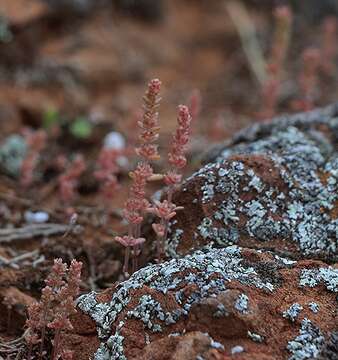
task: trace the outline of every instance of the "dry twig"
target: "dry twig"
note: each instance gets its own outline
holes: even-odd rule
[[[68,230],[68,226],[66,225],[50,223],[46,223],[44,224],[33,224],[25,226],[18,228],[0,229],[0,243],[8,243],[12,241],[25,240],[37,237],[46,237],[55,235],[64,234]]]

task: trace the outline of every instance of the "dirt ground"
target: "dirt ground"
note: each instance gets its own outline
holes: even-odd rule
[[[0,177],[0,358],[14,359],[22,344],[27,305],[37,298],[54,258],[61,258],[68,262],[75,257],[84,263],[81,291],[104,289],[122,278],[122,248],[111,240],[115,234],[121,234],[126,229],[120,213],[128,192],[128,171],[132,169],[136,160],[132,150],[136,137],[136,124],[147,82],[154,77],[162,80],[160,115],[161,130],[160,151],[166,153],[170,135],[175,128],[178,103],[188,103],[193,90],[198,89],[201,95],[201,112],[193,124],[193,133],[186,175],[199,167],[201,152],[213,145],[230,137],[237,131],[257,121],[264,121],[258,115],[262,107],[262,87],[253,74],[236,26],[229,15],[228,1],[185,0],[141,1],[137,7],[134,1],[98,1],[92,6],[90,0],[80,2],[73,6],[51,0],[0,0],[0,144],[4,144],[10,135],[23,133],[26,127],[34,130],[45,129],[47,119],[57,118],[58,132],[48,132],[47,144],[41,154],[32,183],[27,188],[21,185],[19,176],[10,175],[1,169]],[[293,100],[301,99],[303,95],[299,89],[298,79],[303,67],[301,53],[311,46],[322,51],[325,43],[323,23],[327,17],[325,11],[315,20],[301,9],[295,9],[291,39],[283,73],[277,113],[294,112]],[[127,150],[128,163],[119,173],[120,189],[110,201],[104,198],[93,175],[104,137],[111,131],[117,131],[123,135],[130,146]],[[273,44],[275,23],[271,1],[243,1],[257,35],[256,40],[267,58]],[[60,154],[69,159],[79,153],[84,156],[86,168],[79,181],[76,197],[69,204],[61,201],[58,187],[59,171],[56,160]],[[337,99],[337,72],[335,68],[330,74],[319,72],[313,102],[314,106],[326,105]],[[42,211],[50,215],[46,224],[27,224],[27,211]],[[72,130],[72,124],[80,119],[90,126],[90,133],[83,137]],[[70,217],[75,212],[78,216],[76,224],[70,227]],[[159,172],[167,166],[163,159],[156,167]],[[161,186],[153,185],[149,192],[157,190]]]

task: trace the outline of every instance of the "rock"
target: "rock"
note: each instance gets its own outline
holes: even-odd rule
[[[121,150],[121,151],[125,149],[126,147],[126,140],[124,136],[120,133],[115,131],[111,131],[113,132],[109,132],[104,138],[103,143],[104,148],[108,149]]]
[[[174,195],[174,203],[185,208],[172,220],[169,238],[168,257],[180,256],[205,246],[221,247],[236,244],[247,247],[271,249],[285,255],[296,257],[322,258],[332,262],[337,261],[338,223],[338,158],[337,154],[338,130],[337,105],[322,110],[277,118],[270,124],[255,125],[235,136],[233,140],[212,150],[206,158],[208,163],[184,182],[181,189]]]
[[[338,358],[338,331],[336,331],[331,334],[331,336],[325,341],[320,357],[321,360],[337,360]]]
[[[209,359],[220,360],[224,358],[217,349],[219,345],[206,333],[202,333],[197,331],[183,335],[175,334],[150,343],[135,357],[133,359],[144,360],[153,359],[151,360],[188,359]]]
[[[276,119],[270,124],[256,125],[238,134],[230,141],[212,150],[207,157],[207,164],[185,181],[181,189],[174,194],[174,203],[185,207],[170,224],[170,237],[168,245],[168,261],[140,269],[127,280],[100,294],[93,292],[81,296],[78,300],[79,311],[74,321],[74,334],[65,337],[74,351],[74,359],[94,358],[95,359],[144,360],[148,359],[185,360],[207,359],[278,360],[334,359],[337,347],[337,313],[338,269],[335,263],[337,257],[338,201],[338,159],[337,155],[338,135],[338,104],[321,110]],[[88,344],[84,353],[83,340]]]
[[[4,142],[0,147],[0,168],[7,174],[14,177],[19,177],[22,163],[26,155],[27,149],[27,145],[25,139],[20,135],[10,135]]]
[[[27,223],[44,223],[48,221],[49,219],[49,215],[47,212],[43,211],[37,211],[35,212],[28,210],[24,212],[24,218]]]
[[[127,280],[117,285],[112,289],[101,294],[93,292],[80,297],[78,301],[79,317],[74,324],[77,335],[84,334],[82,324],[89,321],[94,321],[98,335],[91,335],[96,340],[98,336],[101,343],[98,349],[92,349],[95,354],[94,359],[149,359],[194,360],[199,358],[208,359],[221,359],[230,358],[233,348],[239,346],[243,348],[240,359],[284,359],[288,357],[299,360],[304,358],[294,357],[298,349],[303,350],[316,348],[319,354],[335,325],[336,294],[338,290],[338,270],[317,260],[304,260],[295,262],[282,258],[271,252],[232,247],[199,251],[180,259],[174,259],[161,264],[148,266],[135,273]],[[282,315],[297,302],[302,308],[292,320]],[[80,348],[73,344],[76,359],[83,359]],[[313,312],[309,304],[315,302],[319,312]],[[304,337],[309,332],[309,338]]]
[[[25,325],[27,307],[32,304],[35,300],[33,298],[19,290],[18,288],[13,286],[8,286],[10,287],[0,288],[0,326],[4,328],[9,332],[11,332],[13,328],[19,329]],[[13,323],[16,323],[16,326],[13,326]]]

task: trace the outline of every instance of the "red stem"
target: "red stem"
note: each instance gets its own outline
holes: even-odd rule
[[[39,356],[39,360],[43,359],[42,358],[43,350],[45,335],[46,329],[44,325],[41,331],[41,340],[40,347]]]
[[[31,342],[29,345],[28,351],[27,360],[31,360],[32,350],[33,345]]]
[[[129,258],[130,252],[130,248],[129,246],[125,248],[124,264],[123,269],[124,274],[128,274],[128,270]]]
[[[7,332],[9,335],[11,328],[11,318],[12,310],[12,306],[10,306],[8,307],[7,322]]]
[[[57,358],[59,345],[60,339],[61,330],[59,328],[55,333],[53,346],[52,357],[51,359],[54,360],[58,359]]]

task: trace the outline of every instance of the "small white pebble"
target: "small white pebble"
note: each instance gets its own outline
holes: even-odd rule
[[[235,346],[231,349],[231,353],[232,355],[236,354],[241,353],[245,350],[244,349],[242,346],[238,345],[236,346]]]
[[[104,148],[110,149],[123,150],[126,146],[126,141],[124,137],[121,133],[112,131],[105,136],[104,141]]]
[[[44,223],[48,221],[49,219],[49,214],[43,211],[40,211],[34,212],[27,210],[24,214],[25,221],[28,223]]]

